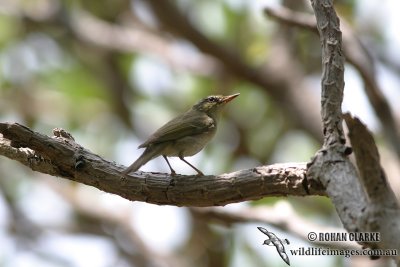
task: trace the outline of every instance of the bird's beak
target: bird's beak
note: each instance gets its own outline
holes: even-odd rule
[[[223,103],[227,103],[229,102],[241,94],[239,93],[231,95],[228,96],[225,96],[222,101]]]

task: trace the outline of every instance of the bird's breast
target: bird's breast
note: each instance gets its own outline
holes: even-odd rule
[[[215,134],[215,130],[211,130],[204,133],[199,134],[190,136],[187,136],[173,142],[166,146],[163,152],[163,155],[170,156],[175,156],[179,157],[180,156],[185,157],[192,156],[196,154],[201,151],[212,138]]]

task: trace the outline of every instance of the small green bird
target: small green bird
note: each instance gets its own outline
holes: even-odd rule
[[[133,171],[137,171],[142,166],[152,159],[161,155],[166,161],[171,171],[171,176],[176,174],[166,157],[178,157],[195,170],[200,175],[204,175],[201,171],[184,159],[184,157],[193,156],[203,149],[208,142],[212,139],[217,129],[217,122],[218,116],[223,106],[239,95],[239,93],[227,96],[218,95],[214,96],[209,96],[201,100],[185,113],[180,115],[168,122],[153,134],[142,144],[137,148],[146,148],[142,155],[122,173],[125,175]]]

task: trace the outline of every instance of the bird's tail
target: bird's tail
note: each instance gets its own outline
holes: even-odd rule
[[[142,166],[152,159],[160,155],[160,153],[159,155],[160,149],[157,147],[147,147],[141,156],[133,163],[126,169],[121,173],[125,175],[126,175],[130,173],[131,172],[136,171]]]

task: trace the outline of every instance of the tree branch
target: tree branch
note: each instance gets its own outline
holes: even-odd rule
[[[382,242],[363,242],[363,244],[371,248],[400,249],[398,236],[390,238],[390,232],[398,233],[398,223],[385,223],[378,225],[381,220],[388,219],[387,214],[374,208],[379,207],[379,203],[371,203],[379,199],[372,199],[368,198],[371,193],[370,188],[365,192],[355,168],[346,156],[352,151],[344,146],[345,142],[342,126],[342,119],[341,106],[343,98],[344,81],[343,77],[344,71],[344,59],[341,48],[341,32],[339,26],[339,20],[334,9],[332,0],[311,0],[315,14],[322,47],[322,56],[323,74],[321,86],[321,111],[324,128],[324,145],[309,165],[308,176],[314,178],[318,178],[326,188],[327,194],[331,199],[345,228],[350,232],[368,232],[372,230],[379,230],[382,234]],[[367,161],[373,161],[374,166],[379,165],[379,159],[376,155],[376,148],[371,148],[366,151],[370,154]],[[369,178],[368,183],[372,184],[381,183],[385,177],[380,173],[379,177]],[[360,149],[360,145],[374,146],[371,135],[365,143],[356,143],[354,149]],[[356,138],[361,139],[366,137],[365,131],[359,131]],[[398,218],[398,210],[392,206],[390,212]],[[365,162],[361,162],[360,167],[366,168]],[[371,190],[381,189],[382,187],[375,187]],[[363,160],[360,156],[355,158]],[[374,179],[372,183],[370,179]],[[392,241],[397,238],[397,241]]]
[[[353,31],[350,26],[342,21],[343,41],[343,51],[347,61],[357,69],[364,82],[364,89],[376,115],[383,127],[383,132],[388,141],[391,145],[392,149],[396,152],[398,159],[400,159],[400,132],[389,104],[382,93],[382,90],[376,78],[375,63],[370,53]],[[294,11],[284,7],[274,8],[268,7],[264,9],[265,14],[281,22],[286,24],[303,28],[318,34],[317,24],[314,16],[299,12]]]
[[[277,8],[268,7],[264,8],[264,13],[271,18],[276,20],[281,23],[292,26],[300,27],[311,31],[318,34],[318,31],[315,18],[313,15],[304,13],[304,12],[295,11],[283,6],[280,6]]]
[[[175,42],[163,36],[158,32],[152,32],[137,23],[129,27],[113,24],[99,19],[87,12],[80,10],[72,12],[69,18],[71,29],[79,39],[96,46],[115,51],[146,54],[153,54],[162,59],[170,65],[179,70],[184,70],[201,75],[211,75],[221,71],[218,62],[213,58],[200,53],[180,51],[180,54],[175,53],[177,48]]]
[[[344,144],[345,140],[343,135],[341,113],[341,105],[343,98],[343,94],[344,82],[343,78],[344,70],[344,59],[341,52],[341,33],[339,27],[339,21],[334,10],[331,1],[312,1],[313,6],[317,20],[318,29],[320,34],[322,49],[323,74],[321,86],[322,87],[321,96],[321,112],[324,128],[324,146],[317,154],[311,163],[308,172],[308,176],[315,178],[319,178],[326,187],[327,193],[331,198],[344,225],[348,231],[354,231],[358,228],[354,222],[358,217],[364,207],[366,201],[361,187],[358,181],[357,173],[354,167],[346,157]]]
[[[133,215],[130,205],[125,208],[113,209],[107,209],[96,203],[97,199],[85,199],[80,197],[72,187],[66,187],[61,185],[55,181],[51,181],[48,185],[54,192],[58,194],[73,207],[74,212],[78,215],[79,218],[84,218],[85,223],[93,222],[98,228],[91,224],[87,226],[91,232],[98,230],[93,234],[106,236],[110,238],[115,239],[115,243],[121,255],[133,266],[188,266],[181,263],[180,257],[175,257],[175,255],[168,255],[154,250],[150,247],[142,240],[133,226],[131,218]],[[116,235],[114,231],[104,231],[104,227],[100,226],[106,224],[108,229],[118,229],[120,236]],[[84,233],[85,229],[78,229],[83,226],[79,223],[74,230],[80,230]],[[58,229],[61,231],[65,231],[65,229]],[[133,249],[126,249],[127,246]]]
[[[297,237],[302,239],[307,242],[309,241],[307,236],[309,232],[328,233],[339,233],[345,230],[333,227],[323,227],[319,225],[311,223],[300,216],[289,205],[279,202],[271,207],[249,207],[242,210],[236,210],[232,211],[228,209],[214,207],[206,208],[191,208],[190,210],[196,215],[204,219],[222,224],[229,225],[236,223],[255,223],[268,224]],[[315,241],[314,244],[326,247],[342,249],[360,249],[360,247],[355,241],[345,241],[330,243],[319,241]]]
[[[323,74],[321,86],[322,90],[321,95],[321,111],[324,128],[324,146],[316,155],[309,167],[308,172],[308,176],[312,178],[319,179],[324,185],[332,201],[345,228],[350,232],[357,231],[357,221],[365,206],[366,201],[365,196],[359,183],[356,170],[346,156],[346,149],[344,145],[345,140],[343,135],[341,113],[341,105],[343,97],[344,79],[343,81],[344,67],[344,59],[341,52],[341,33],[339,27],[339,21],[333,7],[332,1],[312,1],[312,5],[314,9],[321,40],[322,52]]]
[[[355,155],[360,176],[360,181],[368,198],[369,204],[362,217],[363,228],[371,232],[380,232],[382,244],[378,246],[382,248],[395,248],[400,249],[400,208],[393,191],[387,181],[385,173],[380,164],[380,156],[372,135],[366,127],[359,119],[351,117],[348,113],[343,116],[349,129],[349,136]]]
[[[129,200],[165,205],[188,206],[215,206],[244,201],[260,199],[266,196],[279,196],[294,195],[298,196],[315,195],[325,195],[324,189],[319,182],[310,181],[308,184],[306,180],[306,163],[278,164],[258,167],[220,175],[196,176],[189,176],[179,175],[172,177],[168,174],[137,172],[126,178],[122,176],[121,172],[125,167],[112,163],[89,151],[76,143],[70,135],[61,129],[54,130],[55,137],[50,137],[33,131],[26,127],[16,123],[0,123],[0,133],[4,134],[0,141],[0,154],[18,161],[36,171],[61,177],[95,187],[106,192],[119,195]]]

